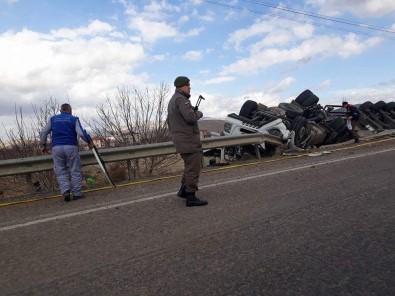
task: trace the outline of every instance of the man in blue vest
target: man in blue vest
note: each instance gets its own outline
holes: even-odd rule
[[[50,132],[52,135],[52,154],[54,162],[54,171],[58,181],[60,189],[65,201],[71,201],[71,193],[74,200],[82,198],[82,181],[81,164],[78,146],[78,136],[88,143],[89,150],[93,148],[93,143],[88,140],[84,135],[81,125],[78,118],[72,115],[72,108],[68,103],[61,105],[61,114],[52,116],[40,134],[40,141],[43,153],[48,152],[47,145],[47,138]]]

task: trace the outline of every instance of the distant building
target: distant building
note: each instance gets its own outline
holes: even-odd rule
[[[102,137],[94,136],[93,135],[92,140],[93,144],[98,148],[106,147],[106,142]]]

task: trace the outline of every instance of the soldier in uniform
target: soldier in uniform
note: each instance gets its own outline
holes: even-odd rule
[[[194,192],[198,191],[198,181],[202,166],[202,148],[197,121],[204,115],[190,104],[190,80],[184,76],[179,76],[174,80],[175,92],[168,104],[168,122],[172,137],[176,150],[181,156],[184,162],[184,172],[181,181],[181,187],[178,193],[178,197],[186,198],[186,207],[207,205],[207,201],[197,198]]]

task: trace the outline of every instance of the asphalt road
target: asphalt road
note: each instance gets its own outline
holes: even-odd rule
[[[395,140],[356,147],[314,157],[304,157],[268,162],[202,174],[199,195],[210,201],[207,207],[186,208],[184,200],[175,196],[180,181],[174,179],[90,193],[85,199],[68,203],[55,199],[20,205],[0,208],[0,295],[395,295],[394,221],[395,203]]]

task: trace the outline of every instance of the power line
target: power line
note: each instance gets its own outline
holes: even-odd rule
[[[373,25],[354,22],[349,20],[338,18],[331,17],[324,15],[308,12],[301,10],[291,8],[283,7],[276,5],[264,2],[253,0],[240,0],[249,3],[255,4],[272,8],[299,14],[313,17],[341,23],[345,24],[359,27],[367,29],[376,30],[395,34],[395,31],[391,29]]]
[[[264,13],[260,11],[250,9],[243,7],[227,4],[211,0],[203,0],[204,2],[220,6],[238,10],[245,11],[261,15],[266,15],[271,17],[284,19],[300,23],[308,24],[336,30],[363,35],[371,37],[375,37],[385,39],[391,40],[395,40],[395,37],[394,37],[383,35],[368,33],[345,28],[341,28],[323,24],[306,21],[300,20],[294,18],[290,18],[276,15],[277,14],[269,13]]]

